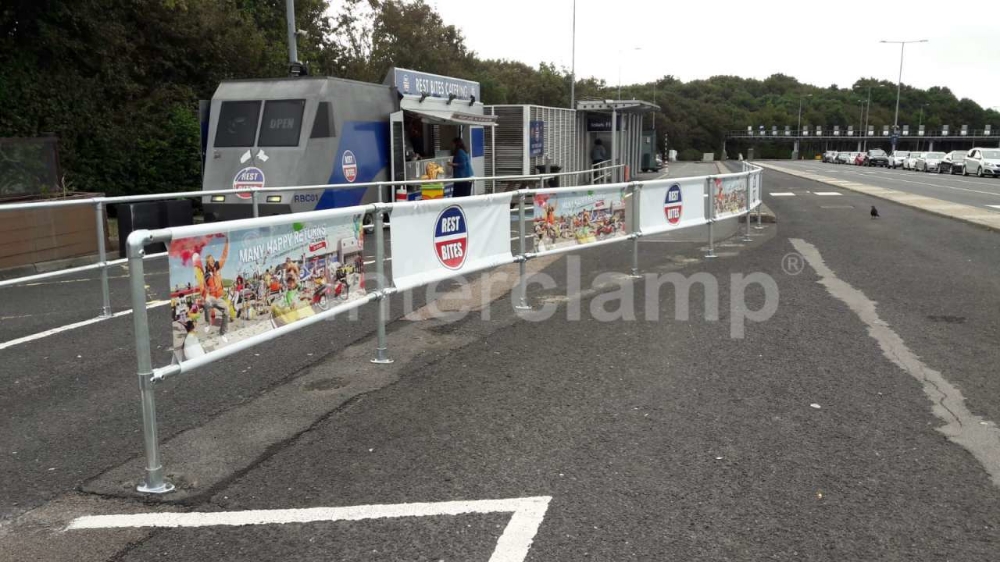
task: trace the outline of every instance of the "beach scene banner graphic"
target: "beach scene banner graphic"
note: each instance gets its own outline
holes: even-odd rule
[[[609,191],[576,191],[561,193],[541,193],[534,195],[533,208],[533,224],[538,250],[545,251],[570,246],[583,245],[611,238],[627,236],[625,205],[625,188]]]
[[[745,177],[725,178],[714,178],[714,194],[715,218],[736,215],[747,210],[747,178]]]
[[[362,218],[360,214],[250,229],[236,230],[173,240],[169,247],[169,270],[173,340],[172,345],[177,361],[188,360],[249,337],[295,322],[365,295]]]

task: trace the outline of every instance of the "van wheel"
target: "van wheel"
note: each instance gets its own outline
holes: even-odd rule
[[[967,167],[963,167],[962,174],[962,176],[968,176],[968,171]]]
[[[984,174],[982,166],[980,166],[979,165],[976,176],[981,178],[984,177]]]

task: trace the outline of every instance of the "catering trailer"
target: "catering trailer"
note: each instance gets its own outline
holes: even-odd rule
[[[494,126],[497,117],[483,114],[479,83],[393,67],[381,85],[337,78],[305,76],[273,79],[223,81],[210,102],[202,105],[203,190],[232,190],[232,194],[204,196],[205,221],[228,220],[253,216],[254,189],[273,187],[343,185],[423,179],[443,180],[425,190],[416,185],[397,189],[386,186],[383,194],[373,187],[343,187],[267,193],[255,196],[260,216],[348,206],[383,200],[446,196],[452,184],[450,166],[452,139],[461,138],[470,153],[474,175],[485,175],[485,129]],[[476,182],[473,193],[483,193],[483,182]]]

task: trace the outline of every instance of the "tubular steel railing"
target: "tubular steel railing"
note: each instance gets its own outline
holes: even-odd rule
[[[133,232],[128,238],[127,245],[138,374],[140,381],[145,460],[145,476],[138,490],[145,493],[165,493],[173,490],[173,485],[165,479],[159,448],[154,383],[167,377],[187,373],[262,343],[373,302],[378,302],[376,345],[373,363],[390,363],[386,334],[389,297],[401,291],[385,277],[385,242],[382,216],[403,208],[398,204],[381,202],[362,206],[240,220],[227,223],[207,224]],[[374,221],[376,288],[360,298],[336,305],[304,318],[163,367],[154,368],[151,355],[143,259],[146,245],[191,237],[212,235],[226,228],[230,231],[304,223],[360,215],[372,215]],[[518,224],[517,254],[511,252],[485,266],[463,270],[439,270],[435,281],[515,263],[519,264],[520,277],[516,291],[515,308],[528,311],[526,261],[537,257],[627,241],[632,241],[631,277],[639,277],[638,242],[641,236],[708,224],[709,257],[714,257],[714,222],[745,216],[746,230],[743,238],[748,240],[752,211],[757,208],[759,228],[762,186],[762,168],[743,162],[742,172],[702,177],[552,188],[541,185],[548,176],[536,177],[540,188],[519,190],[510,194],[517,200],[517,209],[511,209],[513,199],[487,195],[456,199],[454,204],[459,205],[466,201],[507,206],[505,212],[515,212]],[[627,197],[632,220],[630,229],[623,224],[619,234],[610,238],[539,250],[528,252],[525,205],[528,198],[570,196],[575,193],[589,194],[616,191],[622,193],[622,204]],[[669,203],[674,189],[679,195],[681,182],[692,189],[694,219],[671,226],[663,222],[672,220],[669,213],[664,220],[664,200]],[[723,197],[722,182],[735,179],[741,182],[727,194],[739,196],[737,189],[744,189],[743,204],[720,213],[716,207]],[[663,224],[651,225],[642,213],[641,201],[644,188],[659,208],[657,217]],[[430,284],[429,278],[403,284],[403,290]],[[433,200],[402,204],[422,206],[441,203]],[[390,224],[390,236],[416,236],[408,232],[393,233]],[[532,222],[546,219],[534,216]],[[644,220],[649,228],[643,229]],[[374,185],[391,185],[378,182]]]
[[[0,280],[0,289],[23,284],[96,270],[101,270],[102,309],[99,317],[108,318],[112,316],[109,283],[109,268],[127,263],[128,258],[108,261],[105,231],[105,217],[107,205],[112,204],[156,201],[232,195],[236,192],[232,189],[226,189],[126,196],[84,198],[62,201],[48,201],[0,204],[0,213],[74,206],[93,205],[95,210],[97,237],[97,261],[91,264],[8,279]],[[251,190],[252,217],[259,217],[260,199],[270,193],[278,193],[335,189],[377,188],[379,203],[384,202],[386,188],[393,186],[412,186],[456,181],[453,177],[444,179],[371,182],[346,184],[326,184],[298,186],[267,187]],[[463,178],[464,181],[542,181],[557,177],[577,175],[582,172],[561,172],[529,175]],[[154,259],[166,256],[166,252],[146,255],[144,259]]]

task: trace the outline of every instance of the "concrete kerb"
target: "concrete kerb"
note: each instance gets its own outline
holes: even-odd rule
[[[988,213],[974,206],[948,202],[943,200],[885,188],[854,182],[833,181],[833,178],[796,170],[781,166],[757,161],[756,164],[766,169],[813,181],[886,200],[929,213],[961,221],[995,231],[1000,232],[1000,214]]]

